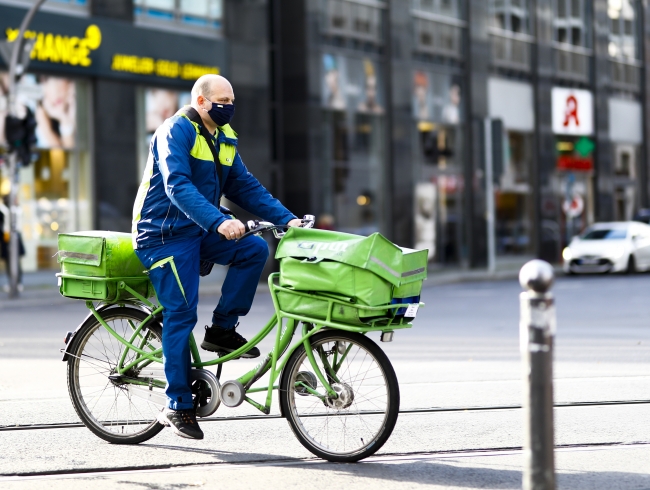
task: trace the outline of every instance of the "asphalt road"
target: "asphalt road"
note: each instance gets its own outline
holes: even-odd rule
[[[201,423],[207,438],[202,441],[181,440],[167,430],[145,444],[133,447],[113,446],[98,439],[83,427],[65,427],[79,422],[66,393],[65,364],[59,361],[64,332],[75,328],[86,314],[84,303],[61,299],[52,291],[32,291],[16,302],[0,299],[0,483],[1,488],[39,488],[46,484],[53,488],[160,488],[211,487],[224,482],[235,489],[264,485],[276,488],[330,487],[335,484],[365,488],[520,488],[523,459],[519,450],[523,441],[521,410],[521,368],[518,347],[518,285],[514,280],[434,286],[424,289],[425,308],[419,311],[414,329],[396,332],[394,342],[380,344],[392,361],[400,381],[402,414],[390,440],[376,456],[358,465],[335,465],[318,461],[299,444],[282,418],[240,420],[232,417],[257,415],[252,407],[219,408],[212,421]],[[559,487],[570,489],[619,488],[650,489],[650,302],[648,298],[650,275],[561,278],[555,287],[558,317],[555,359],[556,438]],[[242,321],[241,332],[250,337],[273,312],[269,294],[259,293],[250,315]],[[200,302],[198,338],[218,298],[205,295]],[[233,379],[255,363],[239,359],[226,365],[221,380]],[[55,428],[27,427],[34,424],[65,424]],[[261,346],[262,351],[271,349],[268,338]]]

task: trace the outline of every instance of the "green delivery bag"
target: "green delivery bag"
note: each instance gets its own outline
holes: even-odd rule
[[[367,237],[322,230],[291,228],[279,244],[275,257],[280,261],[280,285],[297,291],[323,293],[333,295],[348,302],[351,306],[336,305],[332,319],[349,323],[364,323],[389,314],[388,310],[370,311],[357,308],[353,305],[379,306],[391,303],[394,299],[419,296],[423,281],[426,277],[427,251],[416,251],[401,249],[378,233]],[[327,313],[327,302],[315,299],[310,302],[303,297],[280,291],[277,296],[282,310],[324,319]]]
[[[121,279],[139,294],[145,297],[154,296],[154,291],[142,264],[134,252],[130,234],[106,231],[86,231],[58,235],[58,261],[61,265],[60,284],[60,291],[63,296],[82,299],[113,301],[128,299],[132,296],[127,290],[117,288]]]

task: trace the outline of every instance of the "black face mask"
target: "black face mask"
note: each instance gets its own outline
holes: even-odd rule
[[[211,118],[219,127],[230,123],[234,115],[235,109],[234,104],[222,104],[213,102],[206,99],[213,104],[210,110],[206,111]]]

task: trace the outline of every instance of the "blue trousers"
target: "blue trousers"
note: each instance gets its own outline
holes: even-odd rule
[[[240,316],[246,315],[251,307],[259,280],[269,253],[266,241],[253,235],[238,242],[222,240],[215,233],[207,233],[199,236],[155,247],[136,250],[136,254],[147,269],[160,303],[163,307],[163,336],[162,340],[164,369],[167,381],[166,392],[168,399],[168,408],[175,410],[189,409],[193,407],[190,383],[191,358],[189,346],[190,335],[197,322],[200,259],[218,264],[230,266],[222,287],[222,296],[213,313],[213,323],[225,328],[234,328]]]

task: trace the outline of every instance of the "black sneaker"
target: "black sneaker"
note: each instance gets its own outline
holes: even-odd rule
[[[229,353],[234,351],[245,345],[248,341],[238,333],[236,332],[235,328],[227,329],[214,325],[210,326],[212,327],[205,326],[206,333],[203,341],[201,345],[202,349],[214,352],[224,352]],[[259,348],[253,347],[240,356],[244,358],[256,358],[260,356]]]
[[[157,415],[157,419],[159,423],[166,426],[170,426],[174,432],[176,434],[181,437],[192,439],[203,439],[204,435],[197,422],[194,409],[178,410],[165,409]]]

